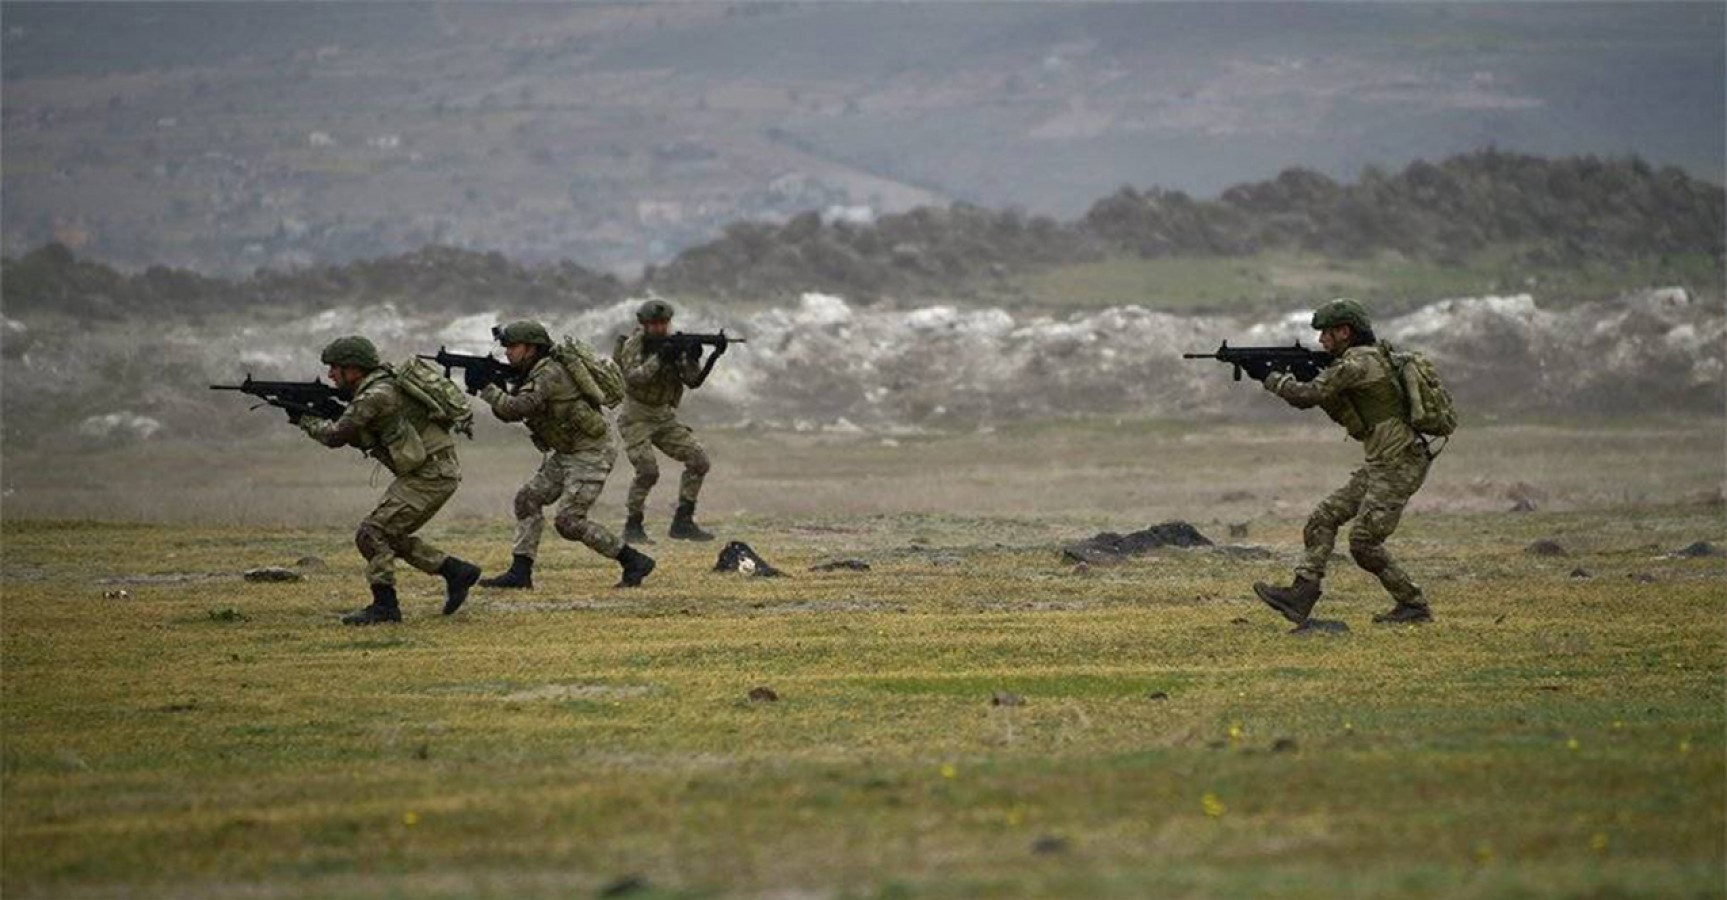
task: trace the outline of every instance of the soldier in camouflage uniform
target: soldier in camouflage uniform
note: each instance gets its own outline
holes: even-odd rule
[[[695,507],[704,478],[711,466],[704,446],[696,441],[691,430],[676,419],[676,410],[684,391],[701,387],[717,358],[727,350],[724,344],[715,347],[705,366],[699,358],[699,347],[690,355],[648,353],[644,348],[644,338],[669,334],[673,307],[663,299],[653,298],[641,304],[637,312],[638,328],[626,337],[621,337],[613,355],[624,375],[627,395],[618,422],[627,455],[636,473],[627,497],[626,541],[649,542],[644,525],[644,502],[660,475],[655,448],[684,464],[679,491],[679,503],[667,535],[675,539],[706,541],[714,537],[694,522]]]
[[[523,375],[519,387],[511,394],[492,382],[481,386],[475,381],[484,375],[474,367],[466,370],[470,391],[476,391],[502,422],[525,422],[536,447],[546,455],[538,471],[520,490],[514,500],[517,528],[511,568],[500,576],[480,582],[486,587],[531,588],[533,567],[544,526],[544,507],[562,498],[553,523],[559,535],[619,563],[623,572],[617,587],[637,587],[655,566],[654,560],[624,543],[601,525],[587,518],[587,513],[600,494],[617,457],[610,422],[583,394],[565,365],[552,356],[553,343],[546,329],[535,321],[516,321],[497,331],[510,365]]]
[[[413,534],[445,504],[460,484],[460,468],[450,432],[431,421],[428,409],[399,390],[389,369],[381,364],[375,346],[363,336],[338,337],[322,351],[321,361],[329,366],[328,377],[340,391],[352,398],[341,418],[332,421],[308,415],[289,415],[311,438],[329,447],[355,446],[379,461],[395,476],[376,509],[360,523],[354,540],[365,562],[373,603],[342,618],[344,624],[359,625],[401,621],[394,576],[394,561],[400,557],[419,570],[444,577],[446,584],[445,616],[456,612],[481,574],[480,568],[439,550]]]
[[[1264,601],[1297,625],[1304,623],[1322,593],[1321,584],[1340,526],[1354,518],[1349,535],[1350,555],[1361,568],[1376,576],[1395,601],[1394,608],[1373,618],[1378,623],[1415,623],[1431,621],[1430,609],[1420,590],[1383,546],[1396,528],[1407,502],[1424,482],[1431,460],[1426,442],[1407,424],[1407,405],[1387,351],[1376,342],[1365,308],[1352,299],[1338,299],[1321,306],[1312,317],[1312,327],[1320,331],[1320,345],[1337,359],[1305,384],[1287,373],[1272,373],[1263,378],[1263,387],[1297,408],[1319,407],[1365,446],[1366,465],[1355,471],[1347,484],[1320,503],[1304,528],[1305,558],[1296,570],[1293,584],[1288,588],[1256,583],[1253,590]]]

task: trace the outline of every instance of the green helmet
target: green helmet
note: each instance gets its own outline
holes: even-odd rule
[[[328,344],[322,351],[320,358],[325,365],[352,366],[368,370],[378,368],[381,364],[377,350],[373,343],[363,336],[353,335],[338,338]]]
[[[641,324],[653,321],[668,321],[673,318],[674,312],[672,305],[664,299],[656,297],[651,297],[639,306],[636,313],[636,317]]]
[[[530,344],[548,348],[553,346],[553,342],[544,326],[537,322],[529,320],[520,320],[493,330],[500,344],[507,346],[514,344]]]
[[[1371,321],[1364,306],[1359,301],[1349,298],[1339,298],[1330,301],[1319,307],[1312,316],[1311,327],[1317,331],[1348,324],[1358,333],[1371,331]]]

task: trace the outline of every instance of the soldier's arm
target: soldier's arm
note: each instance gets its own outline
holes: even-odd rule
[[[684,386],[691,389],[699,388],[704,382],[709,369],[703,366],[700,356],[692,357],[686,355],[678,357],[678,371],[679,377]]]
[[[479,394],[480,398],[487,402],[498,419],[505,422],[517,422],[542,411],[546,404],[545,393],[539,388],[539,378],[527,380],[514,395],[510,394],[495,384],[487,385]]]
[[[643,388],[651,384],[661,371],[661,359],[659,355],[643,353],[640,341],[632,341],[620,355],[620,362],[626,384],[633,388]]]
[[[1296,408],[1305,409],[1333,400],[1346,390],[1360,383],[1366,374],[1362,361],[1347,356],[1322,370],[1312,381],[1302,382],[1288,373],[1273,373],[1263,381],[1264,387]]]
[[[382,391],[370,391],[351,402],[340,418],[333,421],[313,416],[305,416],[300,419],[299,427],[314,440],[329,447],[340,447],[354,444],[362,431],[384,413],[389,401]]]

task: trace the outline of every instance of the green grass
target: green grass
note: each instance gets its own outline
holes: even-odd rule
[[[1240,564],[1203,551],[1180,551],[1079,574],[1050,547],[993,547],[989,534],[1024,532],[1024,521],[947,515],[856,519],[854,537],[768,514],[750,520],[750,539],[793,578],[751,579],[708,573],[715,547],[657,544],[661,567],[640,592],[613,591],[608,563],[551,541],[533,593],[481,592],[458,617],[441,618],[435,580],[403,573],[404,625],[351,631],[335,621],[362,593],[346,530],[5,522],[2,892],[7,896],[589,897],[633,874],[647,885],[630,896],[1051,897],[1723,896],[1725,561],[1668,559],[1649,549],[1724,538],[1718,507],[1684,505],[1528,513],[1426,513],[1407,520],[1397,547],[1434,596],[1437,624],[1384,630],[1366,622],[1384,602],[1367,578],[1341,563],[1319,614],[1351,624],[1347,636],[1299,638],[1245,596],[1248,581],[1282,576],[1300,519],[1272,520],[1254,535],[1280,558]],[[235,578],[106,584],[97,579],[165,572],[227,573],[311,552],[332,564],[299,584],[248,584]],[[505,522],[466,519],[435,532],[439,541],[501,566]],[[874,565],[869,573],[806,571],[847,539]],[[1522,552],[1532,536],[1558,536],[1576,555],[1546,560]],[[876,533],[889,528],[938,542],[922,551]],[[773,687],[778,703],[746,699],[755,686]],[[1022,706],[992,706],[995,691],[1019,694]]]

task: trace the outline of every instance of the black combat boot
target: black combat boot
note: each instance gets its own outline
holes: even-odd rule
[[[621,579],[614,587],[639,587],[646,576],[652,572],[656,565],[655,560],[625,544],[616,558],[622,569]]]
[[[508,570],[497,576],[480,580],[478,584],[483,587],[496,588],[529,589],[533,588],[532,573],[534,562],[533,557],[516,553]]]
[[[443,614],[447,616],[456,612],[466,600],[470,590],[480,579],[481,571],[479,567],[450,555],[436,572],[446,580],[446,601],[443,608]]]
[[[637,512],[628,514],[623,531],[623,539],[626,543],[641,544],[650,544],[654,543],[645,531],[643,513]]]
[[[1420,624],[1432,621],[1432,615],[1429,607],[1424,603],[1399,603],[1390,610],[1373,616],[1372,622],[1382,624]]]
[[[1320,581],[1297,577],[1291,586],[1286,588],[1259,583],[1253,585],[1254,592],[1262,601],[1276,610],[1292,623],[1298,625],[1304,624],[1316,603],[1322,595]]]
[[[343,616],[341,620],[343,624],[361,626],[387,622],[401,622],[401,616],[394,586],[373,584],[370,588],[374,599],[371,605]]]
[[[715,536],[699,527],[694,521],[695,501],[681,501],[676,511],[667,535],[674,539],[694,541],[711,541]]]

